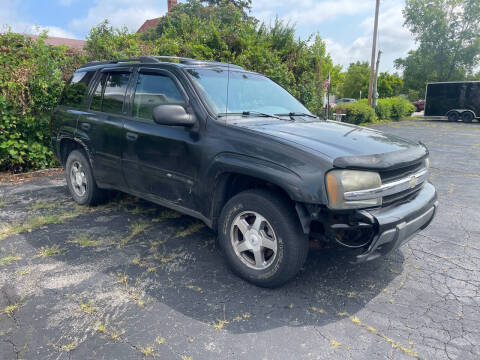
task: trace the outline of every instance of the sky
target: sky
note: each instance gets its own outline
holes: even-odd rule
[[[301,39],[308,39],[310,35],[319,33],[326,43],[327,49],[336,64],[340,64],[346,68],[349,63],[357,61],[370,61],[375,7],[375,0],[253,0],[251,15],[268,24],[272,23],[276,17],[295,25],[297,34]],[[84,39],[92,26],[96,25],[106,18],[114,26],[125,26],[132,31],[136,31],[145,20],[162,16],[167,10],[167,0],[0,0],[0,27],[6,25],[16,32],[35,33],[47,29],[50,36]],[[394,59],[406,56],[409,50],[416,46],[409,31],[403,27],[402,10],[405,4],[405,0],[381,0],[378,42],[379,49],[383,52],[381,60],[380,71],[395,72]]]

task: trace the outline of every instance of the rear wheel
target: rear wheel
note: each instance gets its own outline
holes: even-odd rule
[[[456,122],[458,121],[460,116],[458,112],[452,112],[448,114],[448,121],[451,122]]]
[[[474,118],[474,114],[472,112],[468,111],[464,112],[463,111],[461,118],[462,116],[462,121],[465,123],[470,123],[472,122]]]
[[[289,202],[281,197],[264,190],[248,190],[237,195],[227,202],[222,211],[219,221],[219,241],[229,265],[235,274],[256,285],[266,287],[274,287],[282,285],[293,277],[304,264],[308,250],[308,240],[302,230],[293,208]]]
[[[74,200],[81,205],[95,205],[104,201],[106,197],[105,191],[98,188],[94,179],[92,170],[89,162],[84,153],[78,150],[73,150],[68,156],[66,163],[66,179],[69,190]]]

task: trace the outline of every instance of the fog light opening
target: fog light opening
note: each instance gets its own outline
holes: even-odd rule
[[[344,247],[356,249],[364,247],[370,244],[373,238],[374,233],[373,228],[364,228],[362,229],[351,229],[331,230],[330,238],[332,239],[340,245]]]

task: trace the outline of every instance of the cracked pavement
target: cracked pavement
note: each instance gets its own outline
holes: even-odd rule
[[[449,123],[440,121],[405,121],[372,127],[398,135],[422,141],[431,151],[431,182],[438,188],[440,207],[433,223],[403,247],[385,258],[361,265],[349,265],[343,252],[337,249],[311,250],[305,267],[291,283],[274,290],[258,288],[239,279],[230,273],[215,245],[215,235],[199,221],[133,197],[120,195],[99,208],[76,207],[67,192],[63,174],[54,171],[35,174],[15,183],[4,181],[0,186],[0,359],[138,359],[154,357],[164,359],[349,359],[478,359],[480,355],[480,300],[479,296],[480,244],[480,124]]]

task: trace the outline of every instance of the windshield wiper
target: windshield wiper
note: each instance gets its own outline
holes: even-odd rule
[[[282,116],[286,116],[293,117],[300,116],[309,117],[317,119],[318,117],[314,115],[306,113],[302,113],[290,112],[291,113],[281,114],[276,114],[274,115]]]
[[[285,120],[283,119],[282,119],[278,116],[261,112],[253,111],[242,111],[244,112],[232,113],[220,113],[219,112],[218,117],[224,117],[230,115],[236,115],[249,116],[253,116],[268,117],[277,119],[281,120]]]

